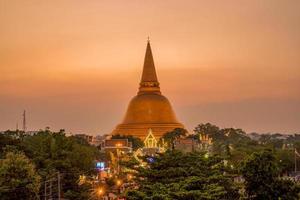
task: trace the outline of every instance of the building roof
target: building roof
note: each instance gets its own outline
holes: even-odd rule
[[[128,139],[108,139],[110,140],[105,140],[104,143],[105,147],[128,147],[130,146],[130,142],[129,144]]]

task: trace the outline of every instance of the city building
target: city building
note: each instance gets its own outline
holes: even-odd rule
[[[100,146],[103,141],[111,137],[108,135],[97,135],[93,137],[91,142],[90,143],[91,145],[96,146]]]
[[[151,128],[150,128],[146,137],[143,142],[144,142],[144,146],[141,150],[141,152],[142,154],[139,155],[144,155],[153,156],[157,153],[165,151],[164,147],[163,149],[163,144],[159,144],[159,139],[154,136]]]
[[[180,150],[184,152],[192,152],[198,150],[200,150],[200,144],[196,139],[192,138],[178,138],[180,139],[176,139],[174,143],[174,147],[175,149]]]
[[[92,135],[82,134],[75,134],[74,137],[80,138],[87,141],[89,144],[93,142],[93,136]]]
[[[132,152],[132,146],[131,142],[128,141],[128,139],[105,139],[107,140],[103,140],[100,144],[100,150],[105,152],[105,153],[109,154],[109,152],[111,152],[115,153],[119,150],[121,152],[128,153]]]
[[[132,152],[132,143],[127,140],[129,139],[107,139],[103,141],[102,141],[99,147],[101,151],[105,153],[105,159],[101,161],[105,163],[104,165],[109,169],[109,173],[115,174],[119,174],[120,172],[120,160],[124,158],[127,154]]]

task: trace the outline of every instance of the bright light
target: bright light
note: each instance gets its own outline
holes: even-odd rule
[[[122,145],[122,143],[117,143],[116,145],[117,147],[121,147]]]
[[[121,186],[122,182],[120,179],[117,179],[116,181],[116,185],[119,186]]]
[[[97,193],[100,197],[101,196],[104,194],[104,188],[100,187],[97,189]]]
[[[131,180],[133,177],[131,174],[128,174],[128,180]]]
[[[207,159],[209,156],[209,154],[207,153],[203,156]]]
[[[103,162],[96,162],[96,167],[98,170],[103,171],[105,168],[105,163]]]

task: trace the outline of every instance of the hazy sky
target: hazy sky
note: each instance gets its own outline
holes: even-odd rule
[[[138,0],[134,1],[68,0],[35,1],[31,0],[0,0],[0,130],[14,129],[18,121],[20,127],[22,120],[21,116],[23,108],[27,110],[28,129],[35,130],[49,126],[55,130],[63,128],[68,131],[95,134],[109,133],[122,120],[130,99],[136,94],[141,74],[146,45],[147,35],[150,38],[158,76],[163,94],[169,98],[179,119],[190,131],[199,123],[211,122],[222,127],[240,127],[247,131],[292,133],[300,131],[300,0],[294,0],[180,0]]]

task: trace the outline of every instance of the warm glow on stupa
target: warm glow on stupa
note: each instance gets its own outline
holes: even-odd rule
[[[112,134],[128,135],[132,135],[140,138],[144,140],[148,134],[148,130],[151,129],[153,134],[156,138],[160,138],[163,134],[176,128],[183,128],[183,125],[177,121],[175,114],[170,103],[166,97],[161,94],[160,88],[156,73],[154,62],[150,45],[150,42],[148,41],[147,45],[142,76],[138,93],[130,102],[123,122],[116,127]]]

